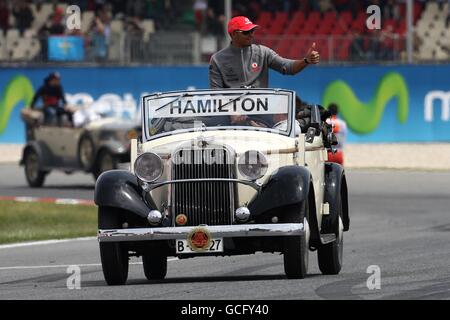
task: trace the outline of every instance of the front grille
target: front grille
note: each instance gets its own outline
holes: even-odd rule
[[[175,217],[180,214],[187,215],[187,221],[186,226],[196,226],[201,224],[214,225],[232,225],[234,208],[234,195],[235,183],[225,182],[187,182],[185,183],[176,183],[172,185],[173,213],[173,221],[175,224]],[[224,149],[201,149],[197,150],[180,150],[174,156],[172,166],[172,180],[189,179],[212,178],[232,178],[235,176],[233,162],[228,151]]]

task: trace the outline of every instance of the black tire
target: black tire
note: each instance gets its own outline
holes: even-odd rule
[[[93,173],[95,180],[97,180],[100,175],[104,172],[110,170],[117,169],[118,165],[118,160],[116,156],[112,154],[109,150],[105,149],[103,149],[98,154],[96,162],[94,166]]]
[[[307,231],[304,235],[298,236],[290,236],[284,238],[284,268],[287,278],[292,279],[303,279],[306,275],[308,270],[309,254],[308,250],[309,244],[309,231]],[[300,205],[295,205],[286,207],[285,215],[283,219],[283,223],[304,223],[306,216],[306,221],[309,221],[309,207],[308,200],[304,200]],[[309,230],[309,223],[306,229]]]
[[[322,233],[336,233],[336,240],[330,243],[324,245],[320,245],[318,249],[318,263],[320,271],[325,275],[334,275],[339,273],[342,267],[343,249],[343,231],[342,216],[343,214],[341,197],[339,194],[338,203],[338,218],[334,224],[327,226],[326,222],[322,229]]]
[[[78,158],[80,166],[87,172],[91,171],[94,165],[95,161],[95,147],[94,143],[92,139],[89,135],[83,135],[80,139],[78,146]]]
[[[167,273],[167,258],[166,254],[159,252],[147,252],[142,256],[144,273],[148,280],[153,280],[164,279]]]
[[[44,183],[47,172],[40,170],[40,162],[39,157],[36,151],[32,149],[26,151],[24,158],[24,170],[27,181],[30,187],[41,187]]]
[[[119,242],[99,242],[101,261],[104,277],[108,285],[122,285],[126,283],[128,276],[129,262],[128,253],[123,244]],[[122,227],[121,215],[121,211],[115,208],[103,207],[99,207],[98,211],[99,229],[113,229]]]

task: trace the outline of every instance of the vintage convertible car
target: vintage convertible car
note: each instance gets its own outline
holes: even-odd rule
[[[175,256],[181,259],[202,256],[220,256],[252,254],[256,252],[282,253],[284,257],[284,269],[288,278],[304,278],[308,268],[308,251],[317,250],[319,267],[323,274],[337,274],[341,270],[343,250],[343,232],[349,230],[349,220],[346,175],[341,165],[327,162],[327,147],[332,135],[325,134],[318,106],[313,106],[306,126],[300,126],[295,117],[295,92],[281,89],[229,89],[158,93],[142,97],[142,138],[132,140],[131,159],[131,170],[111,170],[100,175],[95,185],[95,202],[98,206],[98,237],[104,278],[109,285],[120,285],[126,283],[130,256],[142,256],[144,272],[147,279],[163,279],[167,272],[167,256]]]
[[[20,164],[24,166],[25,175],[28,183],[31,187],[41,187],[51,170],[61,170],[69,174],[75,171],[83,171],[92,173],[95,179],[104,171],[118,168],[119,163],[130,162],[130,139],[139,137],[142,125],[134,120],[125,120],[111,117],[98,119],[80,127],[72,127],[43,124],[40,115],[40,111],[34,111],[23,109],[22,118],[26,125],[26,137],[27,141],[24,147]]]

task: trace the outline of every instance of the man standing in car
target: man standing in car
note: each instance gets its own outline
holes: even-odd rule
[[[216,53],[211,57],[209,69],[209,80],[210,88],[239,88],[243,87],[262,88],[268,88],[268,69],[271,68],[283,74],[293,75],[303,70],[307,65],[319,63],[320,57],[314,42],[304,58],[299,60],[294,60],[283,58],[271,49],[262,45],[252,44],[254,31],[259,26],[252,23],[247,17],[242,16],[238,16],[231,19],[228,24],[228,32],[232,40],[229,46]]]
[[[73,116],[72,112],[68,109],[66,100],[64,96],[64,92],[60,82],[60,76],[58,72],[53,72],[48,75],[44,80],[44,84],[40,87],[33,97],[30,107],[32,109],[34,109],[36,103],[39,98],[41,98],[43,103],[44,121],[45,124],[50,124],[54,121],[55,115],[59,126],[63,125],[62,124],[62,116],[66,115],[71,125],[73,126]]]

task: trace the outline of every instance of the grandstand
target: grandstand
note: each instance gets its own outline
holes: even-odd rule
[[[18,2],[0,0],[4,5],[0,10],[9,11],[8,21],[2,21],[1,26],[7,25],[0,34],[0,62],[4,64],[13,63],[30,64],[48,62],[48,37],[83,37],[83,56],[77,63],[90,62],[129,64],[133,63],[154,64],[199,64],[208,62],[210,55],[228,43],[223,26],[223,12],[209,11],[208,6],[214,1],[124,1],[118,9],[118,1],[72,1],[71,3],[86,3],[81,8],[81,30],[70,30],[65,27],[69,2],[25,1],[34,18],[28,28],[22,30],[13,12]],[[297,58],[303,55],[314,41],[318,46],[322,62],[334,63],[387,61],[406,62],[406,1],[382,1],[382,13],[387,5],[395,5],[397,16],[383,18],[381,31],[366,29],[367,14],[362,4],[356,11],[342,5],[353,1],[317,1],[321,6],[311,6],[311,1],[294,1],[270,1],[271,7],[264,7],[265,1],[249,1],[247,6],[233,2],[233,15],[243,14],[251,17],[261,26],[255,36],[255,42],[271,47],[281,55],[290,58]],[[450,61],[450,10],[448,1],[414,1],[414,62]],[[102,29],[98,25],[96,18],[100,18]],[[0,14],[0,19],[5,19],[6,14]],[[58,25],[62,32],[56,32]],[[146,12],[137,16],[136,12]],[[104,3],[100,8],[97,3]],[[207,6],[200,6],[202,2]]]

